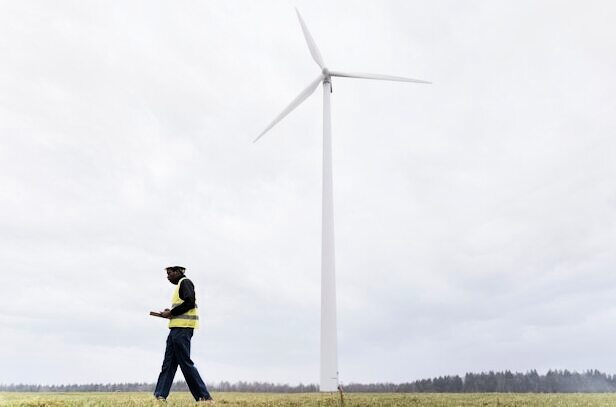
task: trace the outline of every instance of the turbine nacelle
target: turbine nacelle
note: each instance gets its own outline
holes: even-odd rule
[[[330,71],[326,68],[323,68],[322,72],[323,80],[323,84],[329,83],[331,85],[331,75]],[[330,92],[333,92],[333,88],[331,87],[330,88]]]

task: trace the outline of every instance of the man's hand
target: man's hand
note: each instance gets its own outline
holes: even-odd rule
[[[161,312],[161,316],[164,318],[170,319],[172,316],[172,315],[169,309],[165,309],[165,310]]]

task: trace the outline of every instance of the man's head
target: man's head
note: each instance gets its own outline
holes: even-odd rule
[[[173,284],[177,284],[180,280],[180,279],[184,277],[185,267],[179,266],[171,266],[165,268],[167,273],[167,279]]]

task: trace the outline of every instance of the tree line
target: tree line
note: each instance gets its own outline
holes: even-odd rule
[[[21,384],[0,385],[0,392],[153,392],[156,385],[155,383],[121,383],[103,384],[100,383],[96,384],[43,385]],[[318,392],[319,386],[315,384],[310,384],[306,385],[302,384],[297,385],[266,383],[268,382],[247,382],[241,381],[234,383],[223,381],[218,383],[207,383],[208,390],[218,392],[257,392],[280,393],[299,393]],[[185,381],[173,382],[171,391],[190,391]]]
[[[421,393],[425,392],[434,393],[488,393],[492,392],[515,393],[571,393],[575,392],[590,393],[616,392],[616,375],[608,375],[597,370],[589,370],[583,373],[573,372],[566,370],[550,370],[544,375],[539,375],[535,369],[525,373],[507,371],[501,372],[466,373],[463,378],[457,375],[418,380],[413,382],[396,384],[390,383],[358,384],[354,383],[344,386],[344,390],[350,392],[400,392]]]
[[[457,375],[432,378],[403,383],[375,383],[369,384],[351,383],[343,386],[344,392],[360,392],[459,393],[507,392],[518,393],[568,393],[575,392],[596,393],[616,391],[616,375],[608,375],[597,370],[591,370],[581,373],[564,370],[550,370],[544,375],[539,375],[535,369],[524,373],[507,371],[500,372],[466,373],[464,377]],[[138,391],[153,392],[155,383],[115,383],[109,384],[33,385],[29,384],[16,384],[0,385],[0,391],[9,392],[134,392]],[[210,390],[217,392],[260,392],[283,393],[302,393],[319,391],[319,386],[315,384],[299,385],[278,384],[262,382],[241,382],[232,383],[224,381],[217,383],[207,383]],[[186,382],[174,382],[172,390],[179,391],[189,391]]]

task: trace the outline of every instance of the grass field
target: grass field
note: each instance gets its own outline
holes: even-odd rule
[[[453,394],[402,394],[380,393],[378,394],[345,394],[345,406],[351,407],[366,406],[392,407],[397,406],[458,407],[476,406],[489,407],[555,406],[562,407],[574,406],[595,407],[608,407],[616,406],[616,394]],[[155,401],[149,393],[0,393],[0,406],[92,406],[122,406],[126,407],[157,406],[193,406],[197,405],[188,392],[171,393],[167,403]],[[272,407],[284,406],[309,407],[326,406],[337,407],[341,405],[338,395],[310,393],[300,394],[238,393],[215,393],[216,406],[228,407],[241,406]]]

